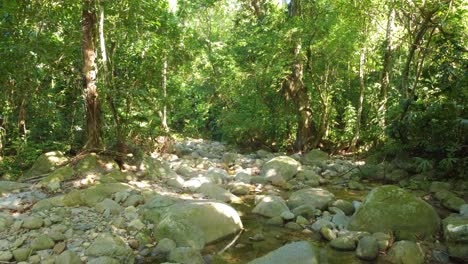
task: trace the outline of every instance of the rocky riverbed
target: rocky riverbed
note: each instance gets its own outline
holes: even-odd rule
[[[410,162],[403,159],[377,164],[368,164],[340,156],[329,157],[326,153],[316,150],[303,154],[288,155],[260,150],[254,153],[242,154],[218,142],[188,139],[171,145],[168,154],[141,155],[121,170],[113,160],[94,154],[88,154],[70,160],[59,152],[44,153],[22,178],[22,182],[0,181],[0,263],[180,263],[184,264],[223,263],[370,263],[452,263],[468,261],[468,228],[467,181],[437,182],[430,173],[418,174]]]

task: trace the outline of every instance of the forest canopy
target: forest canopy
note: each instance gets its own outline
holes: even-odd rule
[[[464,0],[391,0],[283,1],[279,0],[121,1],[90,0],[76,1],[48,0],[2,0],[0,5],[0,174],[5,178],[15,178],[44,152],[58,149],[74,155],[84,149],[106,149],[121,151],[122,146],[154,147],[159,136],[190,136],[218,140],[244,148],[296,152],[319,148],[332,152],[361,152],[376,150],[380,157],[410,155],[420,171],[437,169],[448,175],[463,176],[467,163],[468,116],[467,112],[468,86],[468,8]]]

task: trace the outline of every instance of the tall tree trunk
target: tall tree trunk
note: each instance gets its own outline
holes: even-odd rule
[[[291,68],[291,73],[283,83],[283,87],[287,93],[287,95],[292,101],[296,110],[297,126],[295,148],[296,151],[305,151],[316,146],[315,142],[316,128],[312,118],[312,111],[310,107],[310,102],[309,95],[303,81],[303,62],[301,56],[302,46],[300,33],[297,33],[293,38],[293,50],[292,48],[294,59]],[[301,16],[300,0],[291,0],[290,15],[293,18]]]
[[[384,47],[385,49],[383,59],[383,67],[381,79],[380,84],[381,84],[379,97],[380,101],[378,108],[379,121],[379,125],[382,130],[386,127],[386,117],[388,96],[388,92],[390,81],[390,73],[392,64],[393,42],[393,36],[395,16],[395,9],[392,3],[392,5],[388,16],[386,32],[386,37],[384,43]]]
[[[84,148],[87,149],[93,149],[101,147],[101,132],[100,111],[100,107],[96,85],[97,69],[95,61],[96,57],[95,46],[95,35],[96,21],[95,4],[94,0],[83,0],[82,13],[82,29],[83,35],[82,44],[84,65],[83,69],[84,81],[84,94],[86,109],[86,142]]]
[[[165,132],[167,133],[170,131],[169,127],[167,123],[167,72],[168,64],[167,59],[168,58],[164,57],[162,73],[162,85],[164,101],[163,104],[163,109],[161,113],[160,112],[161,120],[161,124]]]
[[[362,115],[363,107],[365,92],[364,69],[365,65],[366,51],[364,46],[361,51],[360,57],[359,70],[360,95],[359,98],[357,114],[356,127],[354,136],[351,143],[350,150],[355,150],[358,141],[360,137],[360,132]]]

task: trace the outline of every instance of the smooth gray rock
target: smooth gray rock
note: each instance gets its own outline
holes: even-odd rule
[[[330,192],[324,189],[318,188],[308,188],[306,189],[300,190],[293,193],[291,195],[287,202],[288,206],[293,209],[302,205],[308,205],[315,208],[322,210],[328,208],[329,204],[330,204],[335,200],[335,196]]]
[[[259,201],[255,207],[252,211],[253,213],[268,217],[282,216],[281,215],[282,213],[289,210],[288,206],[287,206],[285,201],[280,197],[278,196],[268,195],[259,198]]]

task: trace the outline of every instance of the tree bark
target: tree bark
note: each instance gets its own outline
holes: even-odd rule
[[[361,51],[360,57],[359,70],[360,95],[359,98],[356,122],[356,127],[354,136],[351,143],[350,149],[351,151],[355,150],[358,141],[360,137],[361,120],[362,118],[363,107],[365,92],[364,69],[365,65],[366,51],[364,46]]]
[[[82,41],[83,57],[84,64],[83,68],[84,82],[84,93],[86,112],[86,125],[85,129],[86,133],[86,142],[84,148],[87,149],[101,148],[101,136],[100,107],[96,83],[97,71],[96,63],[95,40],[96,17],[94,0],[83,0],[82,5],[82,29],[83,37]]]
[[[167,59],[168,58],[164,57],[162,73],[162,85],[164,101],[163,104],[163,109],[161,115],[161,124],[165,132],[167,133],[170,131],[169,127],[167,123],[167,72],[168,64]]]
[[[311,105],[309,95],[303,81],[303,61],[301,56],[302,48],[302,41],[300,33],[296,33],[293,37],[293,46],[292,51],[294,58],[291,67],[291,74],[283,81],[283,88],[286,92],[287,97],[293,102],[295,108],[297,123],[296,140],[293,148],[297,151],[306,151],[311,148],[313,148],[317,145],[315,136],[317,131],[316,127],[313,121],[312,111],[310,105]],[[301,15],[300,0],[292,0],[290,8],[290,18],[300,17]]]
[[[380,91],[380,103],[378,107],[379,125],[382,130],[386,127],[386,118],[388,95],[388,90],[390,82],[390,73],[392,64],[393,44],[393,36],[395,16],[395,9],[392,3],[392,5],[388,16],[386,32],[386,37],[384,43],[384,47],[385,49],[383,59],[383,66],[381,79],[380,84],[381,84]]]

